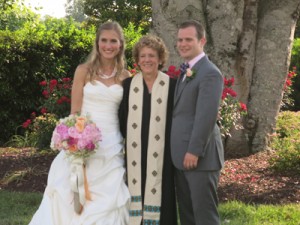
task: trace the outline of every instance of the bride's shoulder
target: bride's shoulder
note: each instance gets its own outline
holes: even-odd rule
[[[89,72],[89,66],[86,64],[79,64],[76,69],[75,71],[74,78],[75,79],[83,80],[85,81],[87,77],[87,75]]]
[[[79,64],[76,69],[76,72],[86,74],[89,72],[89,66],[86,64]]]
[[[120,75],[120,80],[121,82],[130,77],[130,75],[131,75],[129,71],[125,69],[124,68]]]

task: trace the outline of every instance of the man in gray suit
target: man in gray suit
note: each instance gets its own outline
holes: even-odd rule
[[[208,59],[203,50],[206,43],[205,30],[199,22],[192,20],[181,23],[178,31],[177,46],[180,55],[188,64],[189,68],[181,74],[177,81],[177,85],[175,91],[172,128],[171,131],[171,149],[172,159],[176,169],[176,181],[177,195],[179,206],[181,225],[219,225],[220,221],[217,209],[218,205],[217,188],[221,169],[224,163],[224,153],[221,139],[220,130],[216,123],[218,115],[218,111],[223,87],[223,78],[218,68]]]

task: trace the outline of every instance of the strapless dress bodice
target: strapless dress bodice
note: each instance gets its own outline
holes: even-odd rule
[[[93,83],[89,82],[85,85],[83,92],[83,100],[81,113],[86,114],[90,114],[91,118],[99,127],[103,132],[111,132],[119,129],[118,115],[118,111],[119,105],[123,95],[123,89],[121,85],[116,84],[109,86],[107,86],[101,82],[96,80]]]

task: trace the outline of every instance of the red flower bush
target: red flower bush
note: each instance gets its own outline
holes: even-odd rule
[[[241,102],[240,103],[240,111],[247,111],[247,107],[246,104],[245,104]]]
[[[180,73],[180,69],[176,70],[176,67],[174,65],[170,65],[167,71],[166,70],[166,74],[167,74],[172,78],[177,79],[179,77]]]
[[[32,122],[31,119],[27,119],[22,125],[23,128],[28,128]]]
[[[220,125],[221,132],[224,137],[230,136],[230,132],[231,128],[240,129],[243,127],[237,123],[239,119],[243,116],[247,114],[247,105],[237,100],[237,93],[231,88],[234,84],[234,77],[229,78],[231,79],[224,78],[224,87],[221,99],[221,103],[219,111],[219,116],[218,121]],[[170,65],[168,69],[165,73],[169,75],[171,78],[175,78],[176,79],[179,77],[180,73],[180,69],[176,69],[175,65]]]
[[[230,136],[230,131],[232,128],[239,129],[243,129],[242,125],[241,125],[237,123],[239,119],[247,114],[247,108],[246,104],[238,101],[237,98],[237,93],[231,88],[234,84],[234,76],[229,79],[228,79],[224,77],[224,87],[222,95],[222,99],[220,108],[219,113],[219,120],[221,132],[224,137],[229,136]]]
[[[283,89],[283,95],[282,100],[280,106],[281,110],[283,110],[288,109],[294,105],[294,100],[290,97],[292,93],[292,89],[293,79],[297,76],[296,71],[297,68],[293,66],[292,71],[289,71],[286,77],[286,78]]]
[[[138,65],[135,63],[133,64],[133,68],[131,68],[129,67],[128,69],[130,73],[131,76],[133,76],[140,72]]]
[[[31,113],[30,119],[27,119],[21,126],[26,129],[26,136],[29,140],[29,142],[32,146],[40,148],[48,148],[50,144],[52,133],[59,118],[63,118],[70,114],[70,109],[72,80],[69,78],[63,78],[61,79],[53,79],[49,81],[45,80],[38,83],[42,89],[41,93],[44,98],[44,100],[39,108],[40,110],[40,114],[38,117],[36,112]]]
[[[53,79],[49,81],[42,81],[39,83],[42,88],[42,96],[43,94],[45,100],[41,106],[41,113],[43,114],[47,112],[50,113],[54,114],[59,118],[65,117],[65,116],[69,115],[70,111],[70,105],[71,101],[70,97],[71,93],[72,82],[71,78],[63,78],[58,80],[54,79]]]

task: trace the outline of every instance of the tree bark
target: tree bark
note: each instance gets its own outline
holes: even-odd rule
[[[245,127],[241,130],[232,130],[232,136],[226,140],[226,153],[241,153],[257,152],[267,149],[270,135],[274,132],[275,125],[283,92],[283,88],[288,71],[296,22],[299,16],[300,0],[292,0],[286,1],[276,0],[161,0],[152,0],[152,9],[153,27],[151,31],[162,38],[165,42],[170,52],[169,65],[179,65],[181,61],[176,49],[177,26],[183,21],[190,19],[194,19],[203,23],[207,31],[207,43],[205,50],[209,57],[221,70],[225,77],[235,77],[235,83],[234,88],[238,95],[239,100],[247,104],[248,110],[248,116],[239,122]]]

